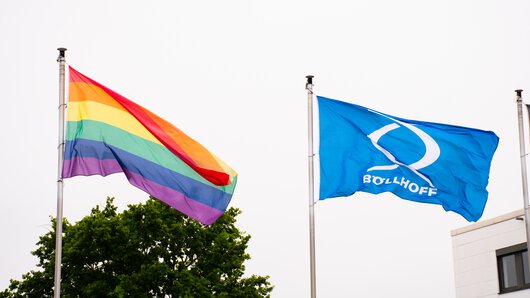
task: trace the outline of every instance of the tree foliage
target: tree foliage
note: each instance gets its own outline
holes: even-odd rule
[[[235,226],[236,217],[241,211],[231,207],[212,225],[206,226],[152,198],[144,204],[132,205],[122,213],[118,213],[112,198],[108,198],[105,207],[101,210],[99,206],[91,210],[91,214],[75,224],[64,221],[61,297],[268,297],[273,288],[268,281],[269,276],[256,276],[244,277],[244,262],[251,257],[245,252],[250,236],[242,232]],[[51,218],[53,230],[40,237],[36,250],[32,253],[39,258],[38,266],[43,270],[30,272],[23,275],[21,280],[11,280],[9,288],[0,293],[0,297],[53,297],[53,286],[55,247],[55,219]]]

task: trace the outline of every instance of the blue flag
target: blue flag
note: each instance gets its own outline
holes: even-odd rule
[[[379,112],[360,106],[318,96],[320,135],[320,200],[336,197],[348,196],[358,191],[376,194],[390,192],[403,199],[424,203],[439,204],[447,211],[456,212],[469,221],[477,221],[482,215],[487,199],[488,193],[486,189],[492,157],[497,147],[499,139],[493,132],[443,124],[403,119]]]

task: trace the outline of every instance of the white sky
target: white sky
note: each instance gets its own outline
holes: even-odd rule
[[[0,2],[0,83],[2,110],[0,133],[3,144],[0,156],[0,290],[6,289],[10,278],[19,279],[38,262],[31,254],[39,237],[50,229],[48,217],[56,213],[58,69],[56,47],[67,47],[67,62],[81,72],[164,117],[217,154],[239,173],[239,181],[231,205],[243,209],[237,225],[252,236],[248,251],[253,259],[247,263],[247,274],[270,275],[275,288],[272,297],[305,297],[309,295],[307,132],[305,74],[315,75],[315,93],[365,106],[400,117],[474,127],[496,132],[500,139],[490,175],[490,196],[482,220],[522,208],[519,151],[514,88],[530,90],[530,4],[527,0],[495,1],[448,0],[444,1],[407,0],[345,1],[247,1],[35,1],[5,0]],[[388,194],[377,196],[361,193],[349,197],[322,201],[316,205],[317,292],[322,297],[454,297],[451,230],[469,224],[460,215],[445,212],[442,207],[405,201]],[[147,195],[129,185],[121,174],[106,177],[79,177],[66,180],[64,214],[72,222],[82,219],[97,204],[104,204],[106,196],[115,196],[119,206],[146,201]]]

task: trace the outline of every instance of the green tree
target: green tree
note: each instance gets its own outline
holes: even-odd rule
[[[152,198],[144,204],[132,205],[122,213],[118,213],[112,198],[108,198],[105,207],[101,210],[99,206],[91,210],[91,214],[75,224],[64,221],[61,297],[269,297],[273,287],[268,280],[269,276],[257,276],[243,277],[245,269],[244,262],[251,257],[245,252],[250,236],[242,232],[235,226],[236,217],[241,211],[231,207],[213,225],[207,226],[196,221]],[[36,250],[32,253],[39,258],[38,266],[43,270],[29,272],[23,275],[21,280],[11,280],[9,288],[0,293],[0,297],[53,297],[53,282],[55,250],[55,219],[51,218],[53,230],[40,237]]]

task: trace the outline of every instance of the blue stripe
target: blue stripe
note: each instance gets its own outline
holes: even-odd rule
[[[222,211],[224,211],[231,199],[232,195],[216,188],[200,182],[166,168],[162,166],[115,147],[102,142],[83,139],[77,139],[66,142],[65,151],[65,160],[76,158],[86,158],[88,157],[100,159],[116,159],[122,168],[140,175],[149,180],[182,193],[192,199]]]

